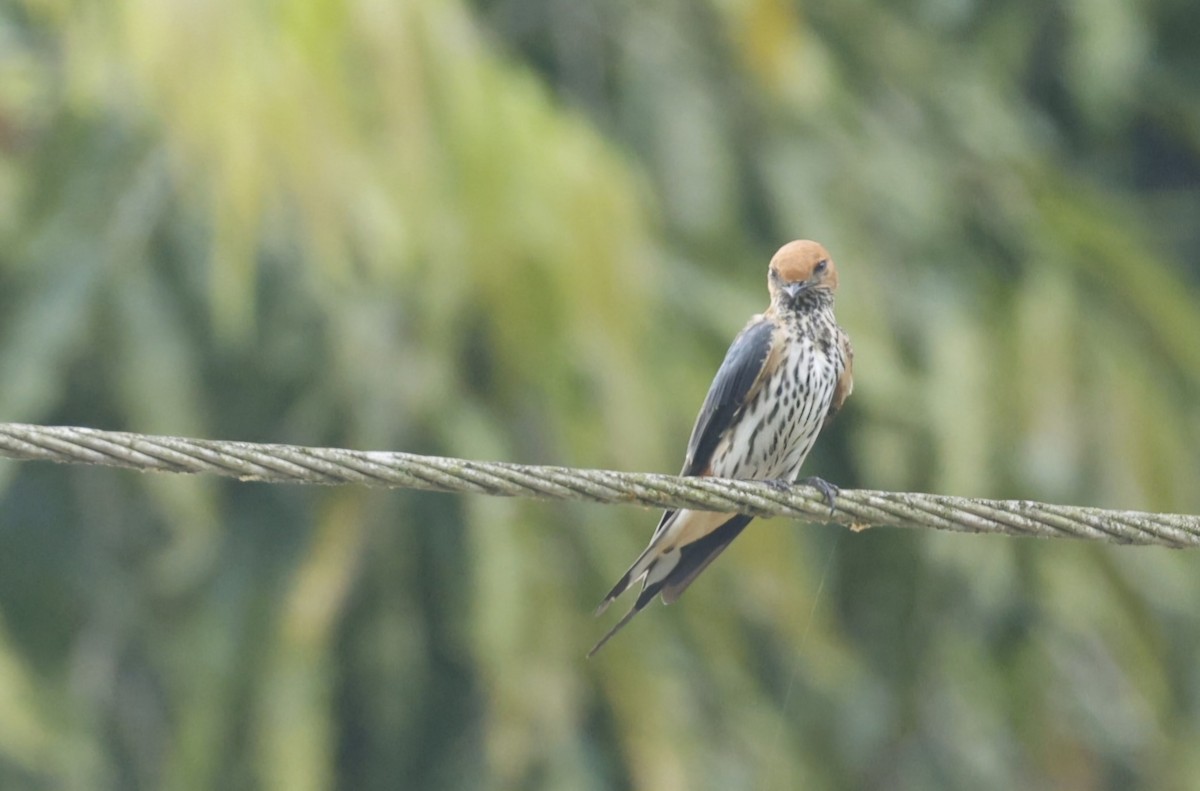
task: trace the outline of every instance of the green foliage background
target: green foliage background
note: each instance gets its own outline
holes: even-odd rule
[[[673,472],[708,382],[734,332],[765,303],[764,264],[777,245],[800,236],[824,241],[841,265],[840,318],[857,345],[856,394],[808,466],[839,484],[1200,513],[1200,7],[1186,0],[845,3],[521,0],[0,0],[0,420]],[[321,491],[0,462],[0,787],[40,789],[1190,788],[1200,783],[1200,554],[880,530],[858,535],[780,521],[756,523],[674,608],[651,608],[594,661],[582,656],[604,627],[589,611],[650,535],[656,514],[630,509],[344,489]]]

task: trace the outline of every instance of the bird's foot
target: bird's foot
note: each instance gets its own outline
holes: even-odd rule
[[[839,488],[821,478],[814,476],[810,476],[800,481],[800,483],[811,486],[819,490],[824,497],[830,508],[830,515],[831,517],[835,514],[836,499]]]
[[[786,492],[790,491],[792,485],[791,481],[781,478],[776,478],[772,479],[765,479],[761,482],[780,492]]]

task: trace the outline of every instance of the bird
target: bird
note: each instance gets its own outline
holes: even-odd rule
[[[820,431],[839,410],[853,390],[853,349],[847,335],[834,318],[834,296],[838,286],[838,272],[828,250],[813,240],[795,240],[785,245],[771,258],[768,268],[769,308],[751,318],[733,341],[714,378],[692,430],[681,475],[763,480],[781,488],[794,482]],[[672,508],[664,512],[646,548],[604,598],[594,614],[601,615],[614,600],[639,581],[642,587],[630,610],[593,647],[587,657],[592,657],[658,594],[666,605],[675,602],[703,570],[745,529],[753,516]],[[837,488],[818,477],[805,478],[804,482],[820,489],[833,512]]]

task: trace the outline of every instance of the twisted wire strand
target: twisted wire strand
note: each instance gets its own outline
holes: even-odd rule
[[[1179,548],[1200,545],[1200,516],[1111,510],[1016,500],[1001,501],[917,493],[841,489],[832,514],[820,491],[810,486],[779,487],[762,482],[477,461],[393,452],[363,451],[159,436],[81,428],[0,423],[0,458],[111,466],[143,471],[223,475],[244,481],[332,485],[353,484],[504,496],[630,504],[661,508],[687,508],[767,517],[782,516],[814,522],[832,522],[858,530],[883,525],[1017,536],[1068,537],[1119,544],[1156,545]]]

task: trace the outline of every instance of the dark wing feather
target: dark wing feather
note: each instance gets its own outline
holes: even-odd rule
[[[664,578],[644,587],[632,607],[596,644],[587,654],[588,658],[592,657],[660,592],[665,604],[673,603],[696,578],[741,532],[754,518],[750,516],[735,515],[713,532],[697,541],[682,548],[679,562]],[[611,593],[602,608],[612,599]]]
[[[664,603],[672,604],[696,578],[744,529],[754,518],[746,515],[736,515],[711,533],[692,543],[682,547],[680,559],[662,582],[662,595]]]
[[[643,589],[628,612],[599,640],[587,654],[588,659],[592,657],[616,634],[628,624],[630,620],[646,607],[653,598],[663,587],[665,580],[660,580]]]
[[[700,475],[706,472],[721,438],[761,378],[774,345],[775,324],[761,316],[742,330],[733,342],[711,385],[692,431],[682,475]]]
[[[705,474],[721,438],[752,394],[771,364],[776,325],[761,315],[744,328],[734,340],[711,385],[692,432],[682,474],[692,476]],[[684,549],[686,563],[663,579],[644,587],[633,607],[588,655],[593,654],[654,597],[666,585],[670,585],[672,601],[752,519],[738,515],[714,532],[715,538],[707,537]],[[662,516],[647,548],[613,587],[597,609],[597,616],[634,582],[634,573],[649,552],[654,551],[656,540],[678,512],[668,509]]]

